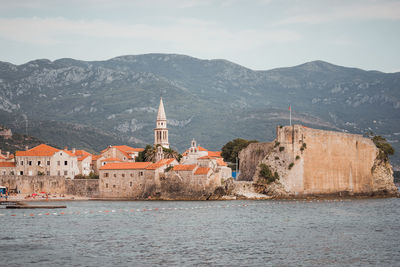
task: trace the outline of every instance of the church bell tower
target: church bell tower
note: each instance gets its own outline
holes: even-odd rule
[[[158,111],[156,123],[156,127],[154,130],[154,145],[160,145],[165,148],[169,148],[168,136],[167,121],[164,108],[163,102],[161,97]]]

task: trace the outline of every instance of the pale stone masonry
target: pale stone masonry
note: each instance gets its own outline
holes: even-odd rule
[[[37,175],[58,176],[64,176],[72,179],[79,173],[78,160],[77,156],[66,150],[62,150],[43,144],[26,151],[17,151],[15,159],[16,167],[16,175],[24,175],[33,176]]]
[[[168,135],[167,121],[163,103],[162,98],[160,98],[160,102],[156,121],[156,127],[154,130],[154,145],[160,145],[165,148],[169,148]]]

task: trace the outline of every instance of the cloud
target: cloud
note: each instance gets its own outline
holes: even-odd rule
[[[293,24],[302,23],[311,24],[315,24],[334,21],[351,20],[400,20],[400,1],[371,1],[366,0],[364,1],[334,1],[326,5],[320,5],[320,3],[315,2],[305,8],[296,5],[292,10],[288,12],[287,18],[279,21],[276,25]]]
[[[6,39],[28,44],[45,45],[52,45],[66,43],[77,43],[89,40],[93,42],[104,40],[116,42],[134,42],[138,40],[154,42],[162,42],[174,48],[192,49],[202,51],[206,50],[211,51],[223,51],[227,49],[232,49],[240,51],[250,50],[258,47],[270,44],[292,42],[302,38],[298,33],[287,30],[266,30],[262,29],[242,30],[232,30],[220,27],[214,22],[182,18],[175,20],[166,25],[128,24],[99,20],[71,20],[63,18],[36,18],[24,18],[0,19],[0,37]]]

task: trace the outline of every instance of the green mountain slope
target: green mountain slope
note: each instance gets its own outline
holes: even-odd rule
[[[298,66],[264,71],[254,71],[225,60],[202,60],[182,55],[160,54],[148,54],[135,56],[123,56],[104,61],[89,62],[70,59],[60,59],[52,62],[48,60],[36,60],[18,66],[0,61],[0,122],[14,129],[24,130],[28,119],[28,131],[38,137],[61,146],[75,146],[98,151],[109,144],[126,143],[138,146],[153,142],[153,131],[159,97],[163,95],[170,133],[170,142],[173,147],[181,151],[189,146],[191,139],[195,138],[202,145],[211,149],[218,149],[229,140],[239,137],[264,141],[271,140],[275,135],[275,125],[288,123],[288,105],[292,106],[294,122],[320,128],[347,131],[354,133],[364,133],[371,130],[386,137],[396,149],[400,150],[400,73],[384,73],[343,67],[320,61],[309,62]],[[397,152],[392,160],[399,162]]]

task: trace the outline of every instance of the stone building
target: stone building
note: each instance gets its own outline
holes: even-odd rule
[[[72,149],[70,152],[76,156],[78,161],[78,164],[79,174],[86,176],[88,175],[93,171],[92,166],[92,154],[84,150],[80,150]]]
[[[118,159],[123,162],[135,162],[135,158],[138,156],[139,152],[141,152],[145,149],[141,148],[135,148],[125,145],[115,146],[111,146],[111,145],[105,149],[101,151],[101,155],[106,159],[112,158],[113,159],[117,158]]]
[[[142,198],[147,194],[158,191],[160,186],[160,177],[164,177],[164,173],[167,168],[179,164],[175,159],[163,159],[155,163],[149,162],[125,162],[109,163],[101,167],[99,171],[99,193],[104,197],[116,198],[120,197],[133,198]]]
[[[167,121],[163,103],[162,98],[160,98],[160,102],[156,121],[156,127],[154,130],[154,145],[160,145],[165,148],[169,148],[168,135]]]
[[[15,175],[16,171],[16,166],[15,162],[0,162],[0,175]]]
[[[2,154],[2,152],[0,149],[0,162],[14,162],[14,155],[12,154],[9,153],[11,152],[7,152],[4,154]]]
[[[16,151],[16,155],[15,159],[16,163],[16,174],[21,175],[36,176],[34,175],[61,176],[73,179],[75,175],[79,174],[78,159],[76,155],[67,150],[62,150],[43,144],[42,144],[25,151]]]

